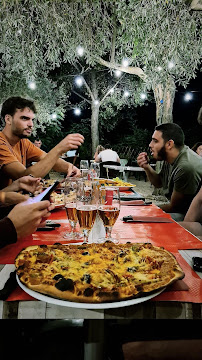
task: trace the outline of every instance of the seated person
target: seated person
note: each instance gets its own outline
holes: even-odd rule
[[[2,104],[1,117],[5,122],[5,126],[0,134],[0,189],[1,189],[7,186],[14,180],[26,175],[31,174],[35,177],[45,177],[49,172],[52,169],[58,172],[63,172],[70,176],[79,176],[80,172],[78,168],[62,159],[59,157],[64,153],[71,149],[76,149],[84,142],[84,137],[80,134],[70,134],[61,141],[51,150],[47,153],[38,148],[27,138],[31,136],[33,128],[33,122],[35,117],[36,109],[34,103],[30,100],[19,97],[11,97]],[[27,163],[37,162],[34,164],[27,168]]]
[[[105,150],[105,149],[102,145],[98,145],[97,147],[93,158],[95,159],[101,151]]]
[[[120,159],[117,153],[110,148],[110,145],[106,145],[104,148],[104,150],[100,151],[95,157],[95,162],[110,162],[117,163],[117,165],[120,165]]]
[[[41,140],[37,138],[37,139],[34,140],[34,145],[39,148],[41,148],[42,144],[42,141]]]
[[[187,214],[186,214],[183,222],[179,222],[179,224],[189,231],[202,240],[202,186],[201,188],[197,194],[194,198],[188,210]]]
[[[147,153],[145,152],[140,153],[137,159],[138,165],[144,169],[149,180],[157,189],[163,187],[166,196],[169,200],[168,204],[158,206],[171,215],[172,218],[177,221],[182,221],[190,205],[200,186],[202,175],[202,162],[199,156],[194,153],[191,149],[184,144],[184,134],[181,128],[177,124],[171,123],[164,123],[156,127],[149,145],[153,158],[158,161],[164,161],[161,171],[158,173],[149,165],[148,160]]]
[[[202,157],[202,142],[197,142],[197,144],[196,142],[192,148],[192,150],[198,154],[198,155]]]
[[[120,166],[120,159],[117,153],[110,148],[110,145],[106,145],[103,150],[98,153],[95,158],[95,162],[99,162],[100,164],[100,176],[106,178],[104,177],[111,178],[116,177],[119,173],[120,172],[114,169],[107,169],[102,165],[111,165]]]

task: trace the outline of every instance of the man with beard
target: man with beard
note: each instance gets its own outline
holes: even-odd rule
[[[56,171],[65,173],[69,176],[79,176],[80,172],[78,168],[60,158],[61,155],[71,149],[76,149],[84,142],[84,137],[80,134],[69,134],[52,149],[47,153],[38,148],[27,138],[31,136],[36,110],[33,101],[18,97],[11,97],[2,104],[1,117],[5,122],[5,126],[0,134],[0,189],[1,189],[7,186],[14,180],[23,176],[31,174],[35,177],[39,177],[43,178],[52,168]],[[32,162],[36,162],[35,164],[27,168],[27,164]]]
[[[202,166],[201,157],[199,156],[184,144],[184,134],[181,128],[177,124],[171,123],[166,123],[155,127],[152,139],[149,145],[153,159],[160,161],[164,161],[161,171],[158,173],[149,165],[147,153],[145,152],[140,153],[137,159],[138,165],[144,169],[150,182],[157,188],[163,188],[166,196],[170,202],[160,206],[165,212],[171,213],[171,216],[177,221],[181,221],[186,213],[192,200],[196,194],[200,187],[202,175]]]

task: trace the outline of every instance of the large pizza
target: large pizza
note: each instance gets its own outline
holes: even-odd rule
[[[136,298],[158,290],[185,276],[183,272],[173,255],[162,247],[156,247],[149,243],[129,243],[116,245],[111,242],[106,242],[102,244],[62,245],[63,244],[31,246],[26,248],[20,252],[15,261],[18,276],[21,282],[29,288],[37,292],[68,301],[94,303],[110,302]]]

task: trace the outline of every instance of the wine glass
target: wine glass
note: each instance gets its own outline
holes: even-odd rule
[[[99,242],[104,242],[108,240],[112,241],[114,243],[120,242],[116,239],[112,238],[111,234],[113,225],[114,225],[119,215],[120,211],[120,196],[119,189],[118,187],[106,186],[101,186],[99,190],[99,196],[98,213],[103,222],[105,228],[106,234],[105,238],[100,239]]]
[[[88,160],[81,160],[80,162],[80,166],[81,176],[82,178],[87,179],[88,176],[89,164]]]
[[[93,181],[83,179],[78,182],[77,200],[76,205],[77,215],[80,227],[82,230],[84,238],[84,243],[88,243],[88,240],[89,234],[94,224],[96,218],[97,210],[98,192],[97,183]]]
[[[95,162],[93,164],[92,162],[90,166],[90,170],[92,177],[92,179],[99,178],[100,176],[100,164]]]
[[[78,178],[72,177],[68,177],[65,179],[64,198],[65,204],[65,208],[68,220],[71,227],[71,232],[67,232],[63,237],[66,239],[80,240],[81,238],[81,233],[77,232],[76,231],[76,225],[78,221],[76,207],[76,203],[78,184]]]

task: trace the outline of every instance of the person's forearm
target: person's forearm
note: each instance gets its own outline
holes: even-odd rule
[[[202,203],[199,202],[194,199],[191,204],[184,219],[184,221],[189,222],[201,222],[202,218]]]
[[[58,172],[62,172],[67,173],[71,165],[72,168],[74,166],[71,163],[67,162],[64,160],[60,158],[56,161],[56,162],[54,166],[53,165],[53,170]]]
[[[162,185],[160,176],[156,172],[149,164],[146,168],[144,168],[145,171],[148,179],[151,183],[153,185],[157,188],[160,188]]]
[[[27,168],[24,175],[32,174],[35,177],[40,177],[42,178],[48,174],[49,172],[54,166],[58,160],[60,155],[61,155],[59,148],[56,146],[38,162],[35,164]]]

